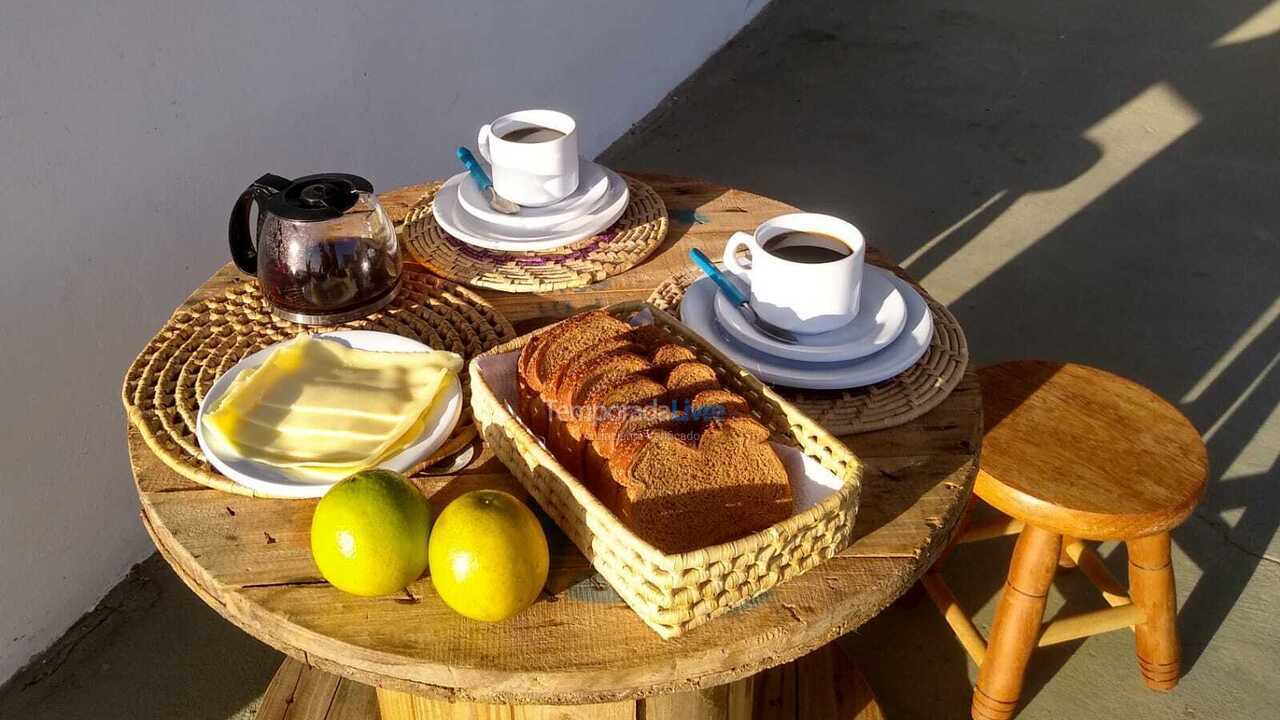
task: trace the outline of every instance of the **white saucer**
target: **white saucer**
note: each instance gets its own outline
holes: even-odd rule
[[[580,232],[584,228],[599,227],[601,223],[611,224],[615,219],[612,211],[625,211],[626,203],[629,199],[629,193],[620,177],[616,179],[621,190],[613,187],[613,180],[609,181],[610,189],[595,208],[591,208],[581,217],[559,223],[549,229],[531,230],[497,225],[471,215],[459,202],[452,218],[455,224],[465,232],[482,235],[487,238],[509,241],[538,241]],[[464,187],[471,181],[464,177],[457,186]],[[449,204],[446,198],[445,205]]]
[[[766,336],[747,320],[740,309],[734,306],[723,293],[716,293],[715,312],[720,326],[738,341],[760,352],[777,357],[810,362],[836,362],[852,360],[870,355],[886,347],[896,339],[906,324],[906,304],[901,293],[889,279],[889,272],[877,267],[865,265],[858,314],[851,322],[832,331],[814,334],[796,334],[800,344],[789,345]],[[749,284],[739,277],[726,274],[746,295],[750,295]]]
[[[829,390],[855,388],[882,382],[910,368],[927,350],[933,334],[933,321],[926,302],[908,283],[890,274],[889,279],[903,296],[907,311],[904,331],[889,345],[875,354],[848,362],[826,363],[806,362],[768,356],[743,345],[722,329],[716,321],[713,301],[719,290],[710,278],[701,278],[689,287],[680,305],[680,315],[683,322],[730,358],[763,382],[797,388]]]
[[[565,222],[548,231],[525,231],[515,228],[497,226],[479,217],[471,215],[459,202],[459,184],[473,183],[466,172],[450,178],[437,193],[432,205],[433,216],[447,233],[465,243],[487,249],[510,252],[540,251],[554,249],[591,237],[608,228],[622,216],[629,201],[629,190],[624,179],[606,168],[601,168],[609,180],[605,195],[598,201],[598,205],[576,220]]]
[[[276,343],[243,359],[218,378],[200,405],[196,425],[199,446],[214,467],[225,476],[250,489],[282,497],[297,498],[319,498],[335,483],[299,476],[289,470],[240,457],[206,434],[203,418],[207,407],[212,407],[244,369],[261,366],[280,343]],[[461,383],[455,378],[451,384],[433,404],[422,434],[406,449],[382,463],[378,467],[406,472],[427,458],[445,442],[460,419],[462,404]],[[338,331],[318,335],[357,349],[396,352],[428,352],[432,349],[415,340],[394,334],[371,331]]]
[[[488,204],[475,182],[460,182],[458,192],[458,200],[464,211],[472,217],[486,221],[495,227],[523,231],[545,232],[553,230],[560,224],[580,219],[597,207],[605,196],[610,184],[609,172],[597,163],[582,158],[579,167],[579,184],[575,192],[560,201],[544,207],[521,207],[517,214],[510,215],[494,211]]]

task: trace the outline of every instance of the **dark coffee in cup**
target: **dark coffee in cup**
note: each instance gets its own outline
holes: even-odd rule
[[[528,126],[513,129],[499,136],[504,141],[529,144],[547,142],[564,137],[565,133],[555,129],[537,126]]]
[[[775,236],[764,242],[763,249],[778,258],[796,263],[817,264],[839,261],[853,253],[852,249],[844,242],[838,238],[820,233],[801,231],[790,231]]]

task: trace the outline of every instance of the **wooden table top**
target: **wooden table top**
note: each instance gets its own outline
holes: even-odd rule
[[[404,595],[372,599],[346,595],[323,582],[309,553],[308,532],[315,501],[254,499],[215,491],[185,480],[165,466],[130,427],[127,440],[145,526],[164,557],[191,588],[223,616],[262,641],[309,665],[372,685],[426,695],[496,703],[584,704],[680,691],[726,683],[804,655],[870,619],[912,585],[945,547],[971,490],[982,433],[981,395],[972,370],[947,400],[922,418],[892,429],[841,438],[867,464],[853,544],[836,557],[737,610],[665,642],[643,624],[564,537],[552,532],[552,569],[547,592],[535,605],[508,621],[490,625],[467,620],[449,610],[435,595],[428,577],[413,583]],[[520,331],[591,306],[644,297],[669,274],[687,266],[687,249],[698,246],[715,257],[732,231],[749,230],[767,217],[795,210],[791,206],[747,192],[683,178],[637,174],[656,189],[674,215],[668,239],[652,258],[626,273],[589,287],[532,296],[481,291]],[[419,484],[438,504],[471,488],[498,487],[525,494],[496,459],[483,451],[459,473],[428,478]],[[383,193],[383,204],[398,221],[424,193],[424,185]],[[235,271],[228,265],[192,296],[216,292]]]

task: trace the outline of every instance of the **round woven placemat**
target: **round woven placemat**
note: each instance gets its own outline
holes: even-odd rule
[[[532,252],[503,252],[469,245],[448,235],[434,219],[430,205],[443,182],[432,186],[422,200],[410,210],[400,229],[401,238],[415,259],[443,277],[468,285],[510,292],[543,292],[584,286],[623,272],[638,264],[658,248],[666,237],[668,221],[665,205],[656,192],[646,184],[623,175],[629,187],[629,203],[621,218],[603,233],[555,250]]]
[[[903,424],[921,416],[941,403],[961,380],[968,364],[967,340],[956,318],[901,272],[887,267],[914,286],[927,302],[934,318],[934,332],[930,346],[920,360],[909,369],[889,380],[856,389],[827,391],[798,389],[774,386],[776,391],[814,420],[835,434],[840,435],[879,430]],[[704,275],[697,267],[690,267],[667,278],[650,295],[648,302],[678,316],[678,306],[688,286]]]
[[[415,339],[435,349],[455,351],[467,359],[516,336],[510,323],[474,292],[407,264],[399,293],[388,306],[366,318],[334,327],[302,326],[273,316],[253,279],[235,280],[219,295],[184,306],[174,314],[129,367],[121,394],[129,419],[152,450],[177,473],[202,485],[242,495],[269,496],[250,490],[219,474],[204,458],[194,433],[199,404],[216,379],[241,359],[269,345],[305,332],[316,333],[342,329],[367,329],[394,333]],[[442,447],[414,471],[418,471],[466,446],[475,436],[468,400],[458,425]],[[465,399],[469,396],[468,375],[461,373]]]

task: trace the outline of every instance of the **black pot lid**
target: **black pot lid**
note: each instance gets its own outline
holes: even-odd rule
[[[360,193],[373,193],[373,187],[367,179],[355,175],[340,173],[321,173],[298,178],[282,191],[272,196],[266,207],[267,212],[283,219],[305,222],[330,220],[340,217],[357,202]]]

